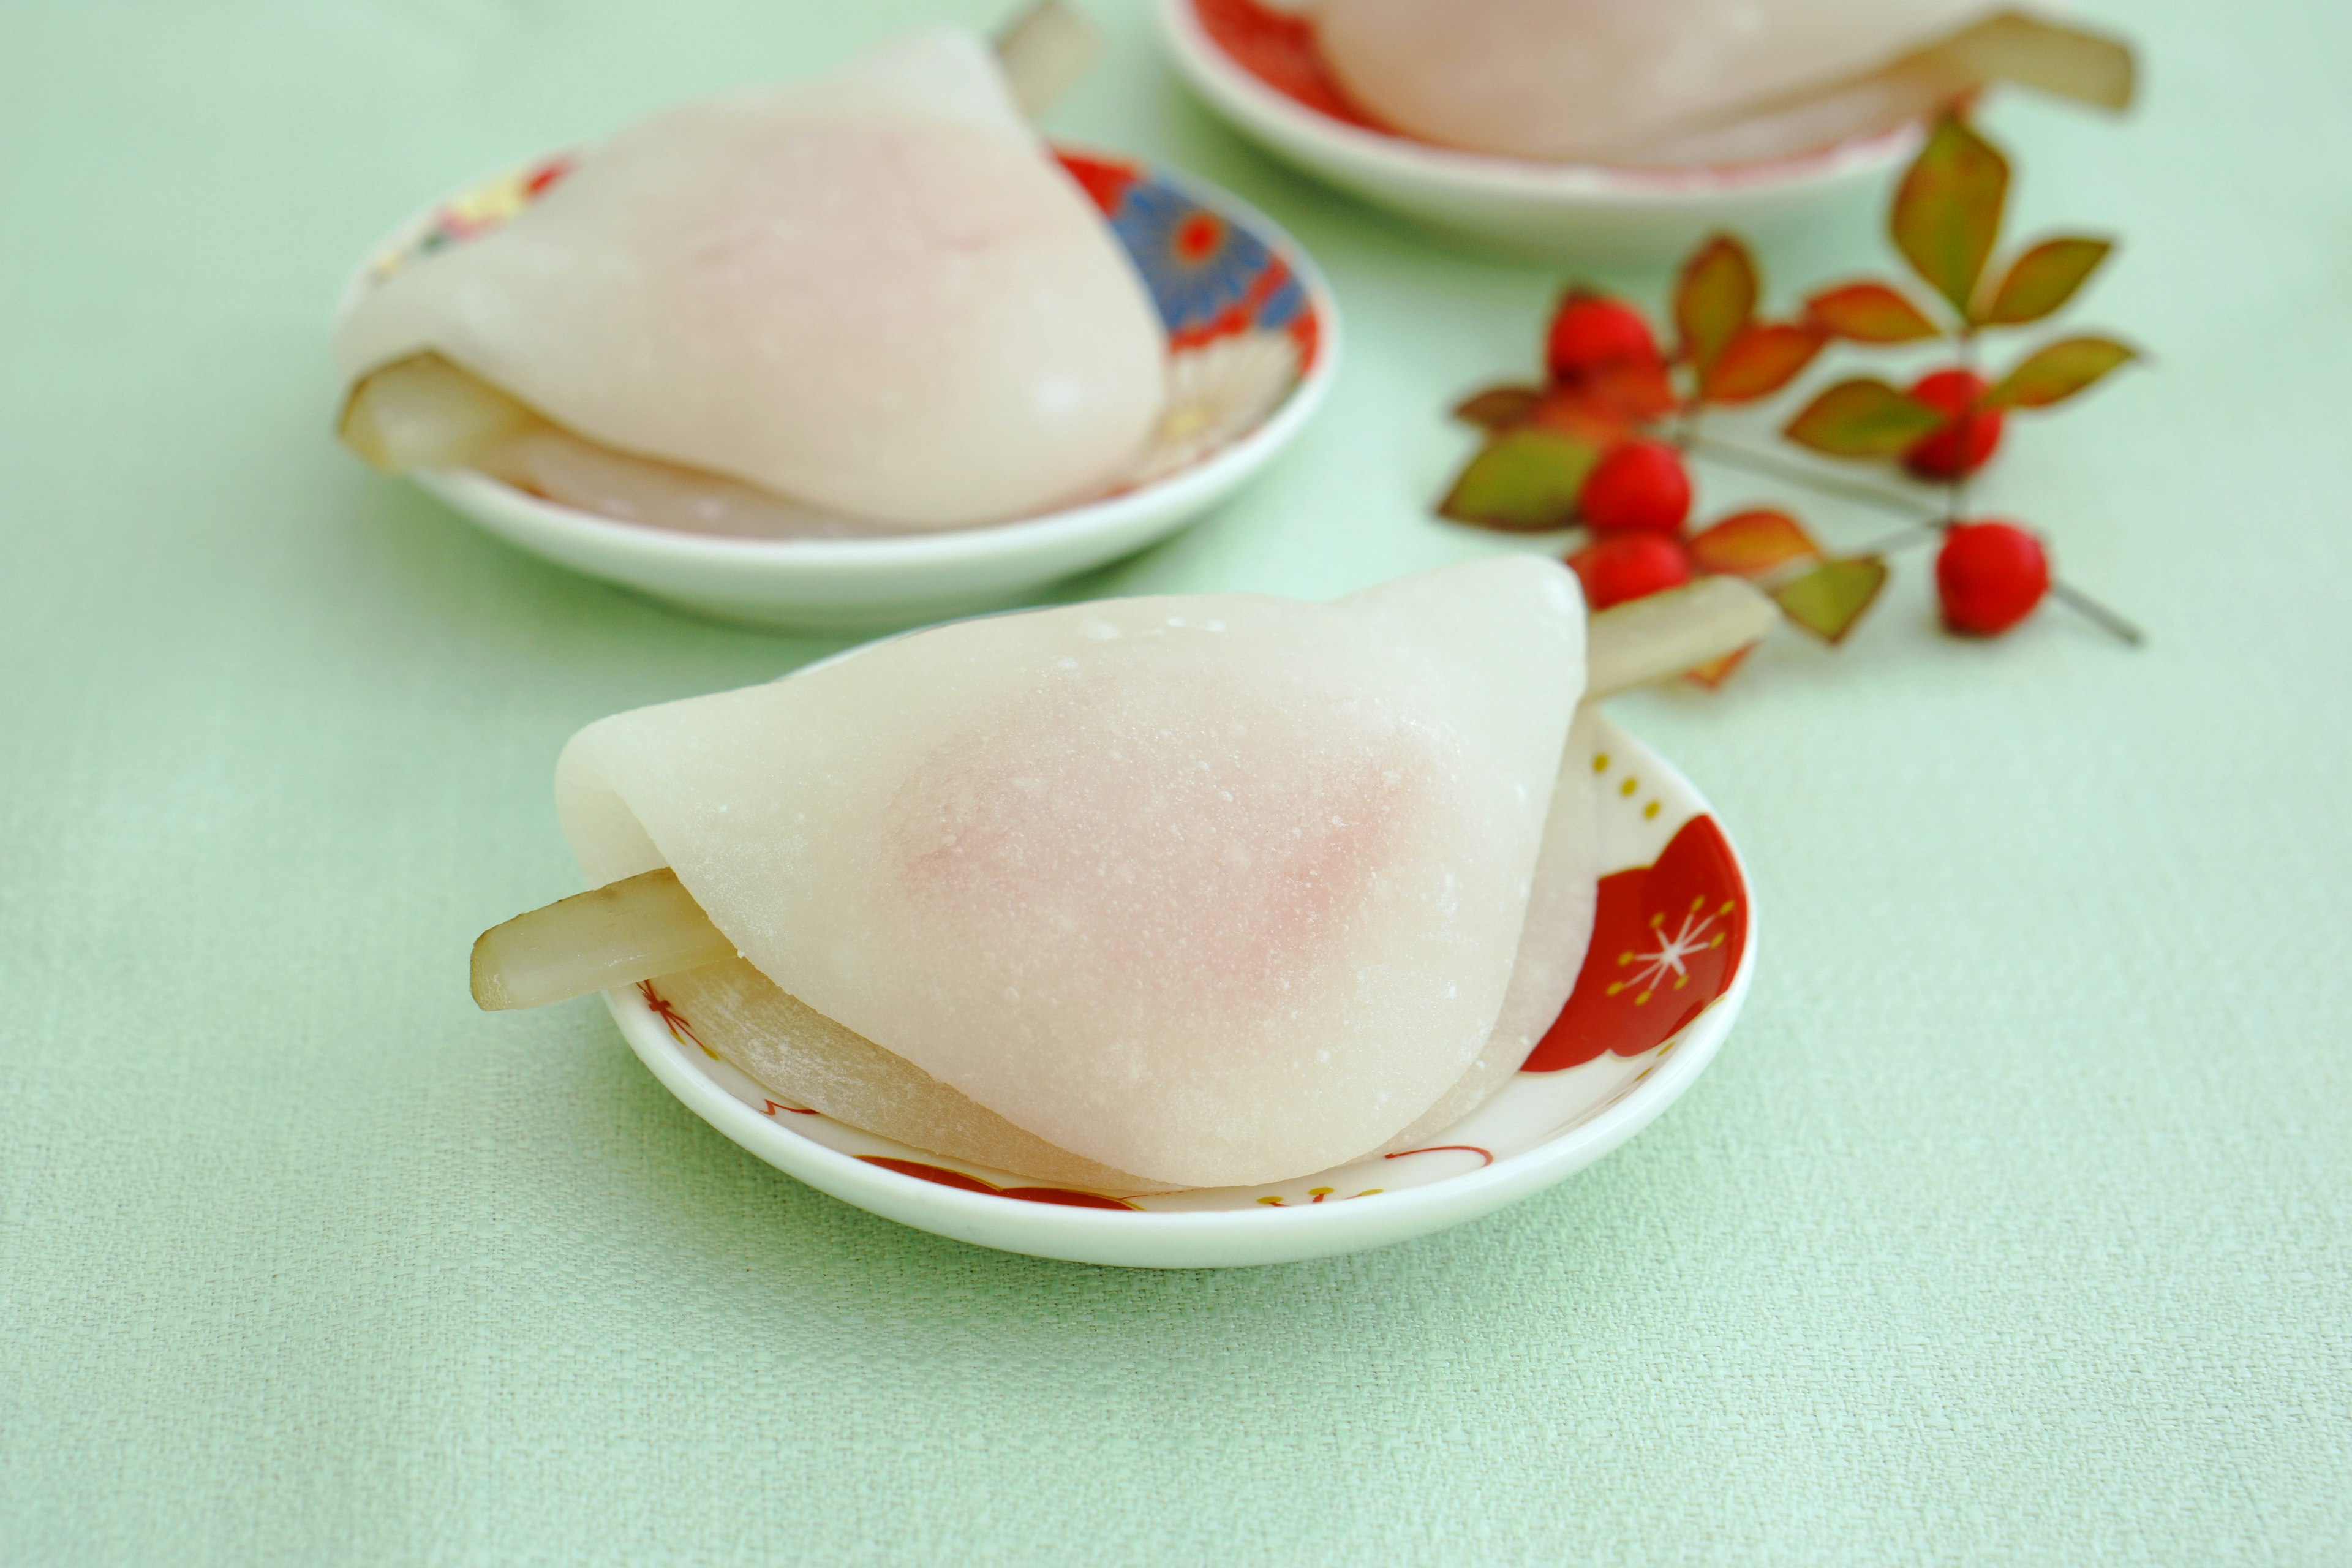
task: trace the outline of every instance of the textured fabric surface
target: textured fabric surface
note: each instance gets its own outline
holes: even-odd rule
[[[478,928],[575,885],[548,796],[562,738],[607,711],[764,678],[832,647],[692,623],[512,552],[333,446],[323,320],[348,266],[391,219],[450,183],[699,89],[814,67],[921,16],[993,17],[982,2],[325,0],[312,5],[13,0],[0,21],[0,1561],[12,1563],[2266,1563],[2352,1562],[2352,969],[2340,952],[2352,864],[2352,22],[2339,6],[2101,5],[2148,46],[2147,106],[2128,127],[2016,102],[1991,121],[2021,156],[2022,221],[2120,229],[2126,252],[2080,314],[2144,340],[2158,362],[2058,417],[2021,421],[1985,500],[2053,529],[2063,567],[2155,629],[2136,655],[2055,612],[1990,647],[1934,634],[1918,559],[1846,650],[1778,644],[1719,696],[1665,691],[1616,705],[1714,795],[1756,873],[1763,962],[1751,1005],[1717,1065],[1659,1125],[1572,1182],[1471,1226],[1389,1251],[1259,1272],[1132,1274],[997,1256],[871,1219],[761,1166],[688,1114],[629,1057],[598,1004],[486,1017],[465,996],[465,949]],[[1150,48],[1140,6],[1104,5],[1115,47],[1057,126],[1182,162],[1262,205],[1322,257],[1350,321],[1349,362],[1326,413],[1285,463],[1207,524],[1080,590],[1235,587],[1328,595],[1484,548],[1422,510],[1464,448],[1444,400],[1524,360],[1558,273],[1431,246],[1261,160],[1183,97]],[[1784,285],[1876,263],[1866,206],[1770,247]],[[1874,523],[1815,509],[1823,531],[1858,541]]]

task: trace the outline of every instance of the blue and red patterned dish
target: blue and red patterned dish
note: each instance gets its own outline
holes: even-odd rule
[[[1101,212],[1144,279],[1170,338],[1169,398],[1154,437],[1119,483],[1106,494],[1040,516],[965,530],[916,535],[764,540],[693,534],[590,514],[463,469],[418,475],[421,485],[495,533],[526,549],[675,605],[726,618],[819,630],[865,630],[924,622],[1016,603],[1059,578],[1102,564],[1165,537],[1198,517],[1258,470],[1306,424],[1333,378],[1339,344],[1337,307],[1313,263],[1289,236],[1234,197],[1186,176],[1115,155],[1060,147],[1061,164]],[[562,180],[577,161],[567,153],[470,185],[404,226],[352,279],[341,309],[397,270],[496,229]]]

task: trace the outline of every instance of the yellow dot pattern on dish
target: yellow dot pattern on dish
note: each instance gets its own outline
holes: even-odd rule
[[[1334,1193],[1337,1189],[1327,1186],[1309,1189],[1309,1204],[1321,1204]],[[1287,1200],[1279,1195],[1265,1195],[1255,1200],[1258,1205],[1268,1206],[1287,1206]],[[1378,1195],[1385,1189],[1367,1189],[1353,1195],[1359,1198]]]
[[[1616,792],[1622,799],[1633,800],[1642,793],[1642,781],[1638,776],[1629,774],[1620,782]],[[1641,815],[1645,821],[1654,821],[1661,816],[1664,802],[1654,796],[1640,803]],[[1611,771],[1613,760],[1611,752],[1600,752],[1592,756],[1592,770],[1596,775],[1604,775]]]

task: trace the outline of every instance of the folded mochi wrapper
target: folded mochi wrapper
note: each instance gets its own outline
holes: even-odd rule
[[[737,480],[824,513],[913,531],[1024,516],[1108,488],[1124,477],[1159,417],[1165,396],[1166,337],[1143,281],[1099,214],[1019,114],[991,49],[971,33],[940,27],[905,37],[820,79],[691,103],[652,118],[592,148],[541,198],[488,234],[408,264],[357,300],[337,330],[335,357],[349,380],[422,353],[436,353],[573,435],[615,451]]]
[[[887,641],[766,685],[623,713],[576,734],[557,765],[558,815],[586,875],[600,883],[668,865],[741,956],[661,983],[713,1050],[846,1121],[934,1149],[1035,1175],[1139,1188],[1243,1184],[1310,1173],[1377,1151],[1433,1113],[1452,1120],[1517,1068],[1564,1004],[1591,927],[1595,846],[1589,770],[1561,766],[1584,682],[1584,607],[1573,578],[1555,562],[1515,556],[1447,567],[1323,605],[1236,594],[1114,600],[966,621]]]
[[[1349,96],[1389,123],[1424,140],[1477,152],[1537,160],[1612,162],[1759,106],[1774,105],[1880,69],[2000,8],[1985,0],[1323,0],[1315,11],[1318,49]],[[1692,146],[1755,156],[1783,155],[1804,147],[1740,146],[1739,139],[1717,137]]]

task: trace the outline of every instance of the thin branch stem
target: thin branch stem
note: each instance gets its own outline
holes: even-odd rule
[[[1688,452],[1699,439],[1700,423],[1705,408],[1705,401],[1697,370],[1694,364],[1689,371],[1690,391],[1687,395],[1676,395],[1673,432],[1668,439],[1680,451]],[[1673,390],[1673,373],[1671,369],[1668,373],[1669,390]]]
[[[1854,553],[1865,555],[1883,554],[1940,537],[1948,524],[1943,521],[1921,524],[1883,536],[1860,547]]]
[[[1698,455],[1721,463],[1869,505],[1900,516],[1926,521],[1942,521],[1943,510],[1916,498],[1864,481],[1853,480],[1722,442],[1709,437],[1696,436],[1690,447]]]
[[[2063,582],[2053,582],[2049,589],[2052,595],[2133,647],[2142,646],[2147,639],[2140,628],[2116,613],[2088,595]]]

